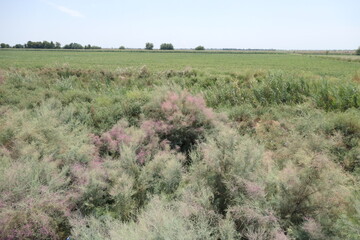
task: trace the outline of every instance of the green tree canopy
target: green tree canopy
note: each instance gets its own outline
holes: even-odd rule
[[[10,45],[9,44],[1,43],[0,46],[2,48],[10,48]]]
[[[198,46],[194,49],[197,50],[205,50],[204,46]]]
[[[147,50],[153,50],[154,45],[152,44],[154,43],[147,42],[145,48]]]
[[[172,44],[170,43],[163,43],[162,45],[161,43],[160,50],[174,50],[174,48]]]
[[[83,49],[83,46],[81,44],[77,43],[71,43],[66,45],[62,48],[67,49]]]

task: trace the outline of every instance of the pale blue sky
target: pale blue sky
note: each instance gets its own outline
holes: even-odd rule
[[[175,48],[193,48],[199,45],[203,45],[207,48],[263,48],[286,49],[354,49],[360,47],[360,0],[220,0],[183,0],[179,1],[163,0],[155,0],[151,1],[139,0],[126,1],[104,0],[0,0],[0,41],[13,45],[17,43],[24,43],[29,40],[36,41],[59,41],[62,45],[72,42],[117,48],[121,45],[133,48],[143,48],[146,42],[153,42],[157,49],[161,43],[168,42],[173,44]]]

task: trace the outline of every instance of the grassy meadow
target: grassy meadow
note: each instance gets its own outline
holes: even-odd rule
[[[339,59],[360,59],[356,56],[346,55],[333,55],[321,56],[311,55],[289,54],[281,52],[258,53],[258,52],[249,53],[245,52],[217,51],[194,51],[190,52],[184,51],[115,51],[67,50],[12,50],[2,49],[0,52],[0,66],[3,68],[42,68],[53,67],[57,65],[67,64],[74,68],[84,69],[115,70],[119,68],[136,67],[141,67],[145,65],[152,71],[181,70],[188,66],[206,72],[222,73],[233,72],[240,72],[246,70],[280,70],[292,72],[309,72],[323,76],[342,76],[351,77],[359,68],[359,62],[349,63],[345,61],[339,61]]]
[[[291,239],[359,239],[360,229],[360,62],[345,56],[324,56],[283,53],[190,52],[126,51],[36,51],[0,50],[0,239],[118,239],[237,239],[241,240],[272,239],[280,240]]]

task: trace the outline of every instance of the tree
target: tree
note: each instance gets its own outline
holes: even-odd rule
[[[360,46],[356,51],[356,55],[360,55]]]
[[[17,44],[13,47],[16,48],[24,48],[24,45],[20,44]]]
[[[124,50],[126,48],[124,46],[120,46],[119,48],[120,50]]]
[[[204,46],[198,46],[194,49],[197,50],[205,50]]]
[[[53,42],[43,41],[42,43],[42,47],[38,47],[41,48],[50,49],[55,48],[55,46]]]
[[[9,44],[1,43],[0,46],[2,48],[10,48],[10,45]]]
[[[153,50],[154,45],[152,44],[154,43],[147,42],[145,48],[147,50]]]
[[[89,49],[101,49],[101,47],[93,45],[91,45],[89,43],[88,48]],[[86,45],[85,48],[86,50]]]
[[[61,44],[58,42],[56,42],[55,45],[55,49],[60,49],[61,48]]]
[[[66,45],[62,48],[67,49],[83,49],[83,46],[81,44],[75,43],[71,43]]]
[[[161,43],[160,50],[174,50],[174,48],[172,44],[170,43],[163,43],[162,45]]]

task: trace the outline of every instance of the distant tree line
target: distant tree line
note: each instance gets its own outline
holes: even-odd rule
[[[172,44],[170,43],[162,43],[160,46],[160,50],[174,50],[174,48]],[[145,49],[148,50],[153,50],[154,46],[154,44],[149,42],[148,41],[145,45]]]
[[[9,44],[1,43],[0,46],[2,48],[10,48],[10,45]]]
[[[162,43],[160,46],[160,50],[174,50],[174,46],[170,43]],[[154,46],[154,44],[149,42],[148,41],[145,45],[145,49],[148,50],[153,50]],[[205,50],[205,47],[200,45],[195,48],[195,50]]]
[[[62,49],[60,48],[67,49],[101,49],[101,47],[88,44],[89,45],[82,46],[81,44],[77,43],[73,43],[67,44],[63,47],[60,46],[62,45],[58,42],[55,42],[55,44],[52,40],[51,42],[45,41],[38,41],[34,42],[32,41],[28,41],[28,42],[23,45],[24,44],[17,44],[12,47],[8,44],[2,43],[0,45],[1,48],[22,48],[41,49]]]
[[[39,42],[41,41],[35,42],[29,41],[23,46],[26,48],[44,49],[59,49],[61,48],[61,44],[58,42],[54,43],[53,41],[49,42],[47,41]]]

